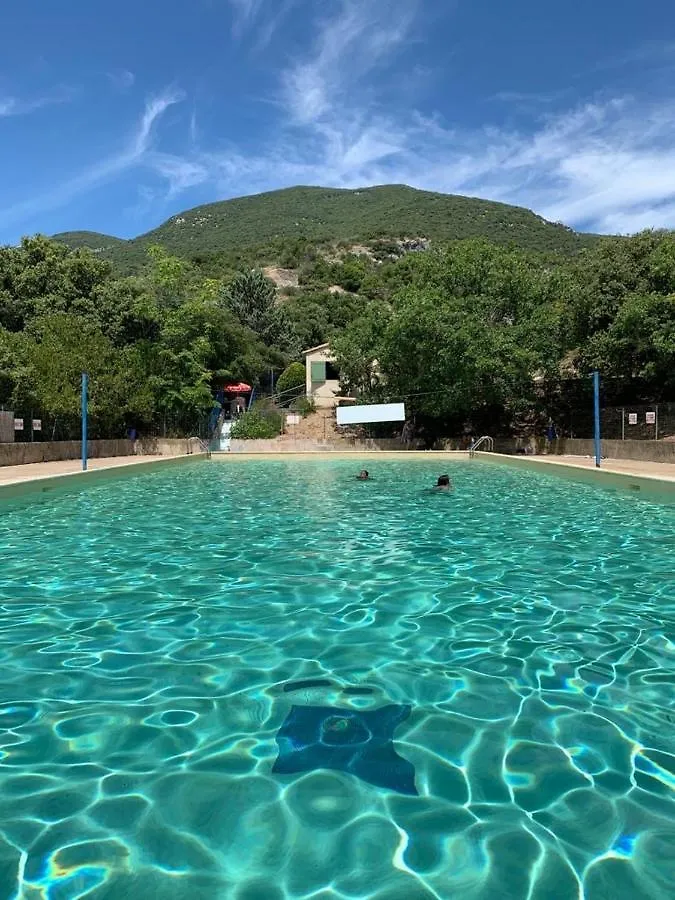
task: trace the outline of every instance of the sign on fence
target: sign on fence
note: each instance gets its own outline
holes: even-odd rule
[[[648,411],[646,414],[646,424],[650,425],[654,425],[656,422],[656,413],[653,411]]]
[[[637,425],[638,423],[638,414],[636,413],[629,413],[628,416],[628,424],[631,425]]]
[[[15,418],[14,421],[14,430],[17,431],[22,431],[24,428],[24,420],[21,418]]]
[[[301,418],[300,414],[286,414],[286,424],[290,426],[291,425],[296,425],[300,424]]]
[[[405,408],[403,403],[360,405],[352,407],[338,407],[336,413],[338,425],[346,425],[376,423],[405,421]]]

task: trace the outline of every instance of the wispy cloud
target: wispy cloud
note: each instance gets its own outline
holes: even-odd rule
[[[354,115],[349,126],[323,122],[319,128],[303,125],[304,140],[298,141],[296,131],[281,133],[274,146],[261,153],[247,153],[235,146],[216,152],[197,152],[192,159],[174,159],[157,170],[167,178],[173,195],[185,186],[208,182],[219,196],[230,196],[299,184],[315,184],[351,188],[384,183],[405,183],[419,188],[483,197],[532,208],[544,217],[585,229],[609,233],[629,233],[648,227],[675,227],[675,105],[646,107],[630,97],[599,103],[589,103],[541,121],[538,127],[527,133],[488,127],[471,131],[448,128],[437,118],[411,117],[407,119],[374,116],[370,120]]]
[[[405,183],[422,188],[484,197],[530,207],[546,217],[590,230],[627,232],[646,227],[675,227],[675,102],[647,104],[644,99],[622,96],[596,99],[547,116],[545,111],[562,107],[567,95],[528,97],[501,94],[499,101],[519,106],[528,103],[527,129],[513,130],[489,125],[476,129],[457,128],[438,116],[421,114],[384,103],[378,89],[395,54],[410,45],[419,4],[397,0],[381,0],[376,4],[340,0],[333,15],[324,16],[315,27],[315,42],[304,55],[296,49],[293,62],[280,73],[278,101],[282,116],[272,145],[257,153],[233,145],[217,152],[194,151],[187,181],[201,176],[223,196],[302,183],[352,187],[389,182]],[[670,45],[662,46],[663,55],[669,55]]]
[[[244,32],[255,22],[265,0],[228,0],[233,12],[233,32],[236,37],[241,37]]]
[[[319,122],[337,109],[343,110],[348,100],[353,109],[353,97],[349,96],[357,85],[361,85],[361,106],[366,106],[373,98],[363,85],[364,77],[390,58],[394,51],[401,46],[413,22],[417,6],[416,0],[378,0],[378,4],[364,4],[356,0],[342,0],[337,15],[325,18],[318,27],[316,41],[308,58],[297,61],[281,74],[281,100],[291,117],[301,126]]]
[[[26,99],[13,96],[0,96],[0,118],[5,117],[26,115],[46,107],[70,102],[76,97],[77,91],[72,87],[61,85],[41,96]]]
[[[107,73],[107,77],[114,89],[122,92],[130,90],[135,83],[136,79],[134,73],[128,70],[123,69],[110,72]]]
[[[233,14],[232,34],[237,39],[241,39],[247,34],[252,34],[254,39],[254,50],[261,51],[267,47],[280,27],[294,9],[305,0],[228,0]]]
[[[120,150],[44,195],[0,213],[0,223],[68,203],[73,197],[133,169],[145,171],[141,199],[146,213],[166,214],[166,203],[185,191],[185,206],[201,185],[200,199],[233,196],[298,184],[314,184],[350,188],[383,183],[404,183],[421,188],[482,197],[527,206],[547,218],[582,228],[607,232],[629,232],[645,227],[675,227],[675,100],[647,102],[643,96],[598,94],[586,102],[572,103],[562,91],[554,96],[503,94],[494,99],[518,109],[519,129],[492,124],[477,128],[460,127],[438,114],[417,111],[391,87],[394,73],[405,83],[409,48],[415,36],[424,0],[332,0],[321,6],[318,18],[307,21],[312,38],[308,47],[294,46],[291,59],[277,74],[271,109],[274,121],[265,121],[265,139],[208,141],[209,117],[201,118],[198,131],[196,111],[187,109],[183,118],[187,150],[181,154],[153,139],[158,121],[181,96],[169,91],[149,103],[132,136]],[[238,34],[265,35],[281,6],[273,0],[228,0],[236,14]],[[411,78],[419,63],[419,56],[410,63]],[[155,177],[146,185],[148,171]]]
[[[53,188],[42,193],[26,201],[5,208],[0,211],[0,224],[5,226],[28,216],[66,205],[76,197],[119,176],[125,172],[149,162],[152,152],[152,136],[154,128],[167,109],[181,100],[183,96],[180,92],[169,90],[149,100],[134,131],[123,147],[118,152],[92,163],[88,168]]]

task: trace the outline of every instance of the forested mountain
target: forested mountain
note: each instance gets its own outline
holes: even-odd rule
[[[596,242],[596,236],[577,233],[563,225],[549,222],[527,209],[486,200],[422,191],[399,184],[356,190],[298,187],[214,203],[192,209],[172,217],[157,229],[128,241],[101,234],[81,231],[58,234],[54,238],[72,248],[87,247],[125,271],[137,270],[145,261],[147,248],[154,244],[162,245],[171,253],[188,259],[215,253],[236,254],[279,242],[300,240],[314,244],[402,238],[425,238],[435,243],[481,237],[501,245],[513,245],[525,250],[570,255]],[[264,261],[275,263],[274,251]]]

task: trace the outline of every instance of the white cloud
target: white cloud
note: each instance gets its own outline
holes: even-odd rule
[[[122,92],[130,90],[135,83],[136,78],[133,72],[122,69],[122,70],[113,71],[107,73],[107,77],[113,87],[117,90]]]
[[[313,46],[304,56],[295,50],[294,61],[279,76],[282,118],[273,143],[257,154],[236,145],[217,152],[196,152],[176,170],[188,174],[170,178],[173,193],[181,183],[211,182],[222,196],[304,183],[351,187],[388,182],[405,183],[421,188],[473,195],[528,206],[546,217],[593,230],[626,232],[649,226],[675,226],[675,103],[647,105],[629,97],[585,103],[554,116],[532,120],[529,131],[513,131],[488,126],[474,131],[447,126],[440,117],[387,109],[379,101],[373,70],[386,67],[395,52],[410,41],[416,4],[399,0],[381,0],[376,4],[340,0],[337,11],[317,24]],[[263,0],[240,0],[252,17]],[[500,101],[522,103],[523,98],[500,95]]]
[[[379,0],[371,5],[354,0],[341,0],[337,15],[324,19],[318,27],[316,40],[308,58],[295,63],[281,74],[282,93],[281,102],[294,121],[301,125],[315,123],[354,102],[353,92],[359,84],[362,93],[361,106],[373,97],[363,84],[364,77],[385,61],[403,42],[409,32],[417,5],[416,0]]]
[[[264,0],[228,0],[233,10],[234,23],[233,24],[233,31],[236,36],[241,36],[253,23],[256,19],[262,7]]]
[[[175,91],[166,91],[160,95],[148,101],[143,114],[134,131],[123,148],[118,152],[93,163],[83,171],[59,184],[52,189],[43,192],[31,199],[0,210],[0,223],[4,226],[29,216],[66,205],[76,197],[100,185],[110,181],[129,170],[149,162],[152,157],[151,139],[154,127],[167,109],[182,99],[182,94]]]
[[[294,8],[304,0],[228,0],[233,13],[232,33],[235,38],[240,39],[247,33],[251,32],[255,34],[255,48],[260,51],[267,46],[280,26]]]
[[[291,61],[277,74],[276,121],[266,122],[264,143],[246,144],[241,141],[207,145],[203,124],[198,133],[195,111],[185,122],[188,151],[183,156],[153,145],[152,134],[157,121],[180,96],[169,92],[149,103],[132,139],[117,153],[37,199],[4,211],[1,220],[68,203],[72,197],[133,168],[147,168],[166,186],[163,192],[154,185],[144,198],[158,209],[166,200],[200,185],[208,187],[213,199],[301,184],[352,187],[401,182],[420,188],[482,197],[527,206],[547,218],[590,230],[630,232],[646,227],[675,227],[675,101],[650,102],[631,96],[603,97],[543,117],[542,110],[561,107],[566,95],[534,99],[527,128],[512,130],[488,124],[476,129],[461,128],[437,115],[423,114],[392,98],[391,83],[395,55],[407,51],[414,37],[415,13],[422,8],[422,0],[334,0],[309,27],[314,37],[308,49],[293,47]],[[236,12],[238,27],[263,33],[271,11],[283,7],[269,0],[229,0]],[[500,95],[500,101],[520,105],[531,97]],[[411,76],[420,58],[411,61]]]
[[[147,163],[157,175],[165,179],[169,187],[168,196],[170,197],[187,189],[203,183],[209,179],[209,170],[202,162],[162,153],[153,153],[148,156]]]
[[[77,92],[71,87],[61,85],[42,96],[29,99],[23,99],[13,96],[0,97],[0,118],[14,116],[26,115],[48,106],[66,103],[73,100]]]
[[[589,104],[545,120],[530,134],[487,127],[473,131],[446,128],[437,118],[371,116],[353,109],[348,121],[329,120],[325,113],[316,120],[281,132],[273,146],[260,154],[248,153],[236,146],[215,153],[201,152],[185,162],[187,176],[173,177],[174,193],[177,185],[210,182],[221,197],[299,184],[315,184],[351,188],[384,183],[405,183],[419,188],[475,196],[526,206],[549,219],[600,232],[632,232],[647,227],[675,227],[675,105],[647,107],[629,99],[618,99],[600,104]]]

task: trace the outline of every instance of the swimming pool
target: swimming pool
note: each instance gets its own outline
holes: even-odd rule
[[[204,462],[0,508],[0,897],[114,900],[121,898],[276,900],[283,898],[443,898],[521,900],[663,900],[675,896],[675,509],[542,475],[474,462],[442,463],[455,480],[455,494],[428,494],[439,464],[369,458],[370,484],[354,480],[361,462],[335,460]],[[320,745],[308,748],[307,729],[321,735]],[[360,762],[347,771],[353,750]]]

